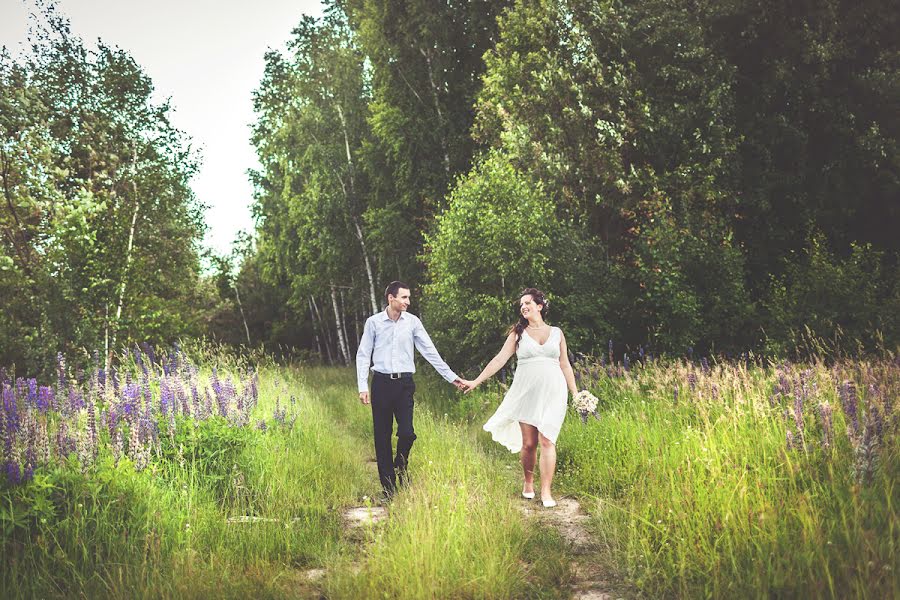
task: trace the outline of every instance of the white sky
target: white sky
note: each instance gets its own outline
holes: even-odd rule
[[[153,0],[58,0],[57,9],[70,19],[72,31],[92,48],[100,37],[105,44],[126,49],[152,80],[156,89],[155,101],[171,98],[173,125],[189,134],[202,156],[201,168],[191,185],[199,200],[207,206],[206,220],[209,227],[205,243],[221,254],[227,253],[238,230],[253,231],[250,209],[253,191],[245,171],[258,166],[254,150],[249,141],[250,125],[254,120],[251,93],[260,83],[264,68],[263,55],[268,48],[283,50],[292,30],[299,22],[302,14],[321,15],[320,0]],[[21,0],[0,0],[0,43],[14,51],[25,41],[28,12],[34,10],[32,3]]]

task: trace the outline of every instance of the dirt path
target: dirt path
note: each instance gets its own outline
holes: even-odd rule
[[[571,498],[557,498],[558,504],[555,508],[544,508],[539,500],[522,501],[521,510],[526,516],[558,531],[566,543],[572,558],[570,567],[575,579],[570,586],[573,600],[621,600],[625,596],[618,592],[608,573],[594,559],[597,549],[596,544],[586,527],[590,518],[582,509],[578,501]]]

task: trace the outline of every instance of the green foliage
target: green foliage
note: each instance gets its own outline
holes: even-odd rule
[[[871,245],[853,244],[851,256],[841,259],[828,250],[823,236],[817,235],[810,239],[808,248],[798,257],[785,258],[784,275],[772,278],[770,292],[765,305],[774,330],[789,333],[792,346],[773,348],[778,353],[804,346],[804,334],[832,334],[824,347],[830,351],[856,352],[860,345],[874,347],[880,344],[879,334],[883,332],[896,333],[899,327],[897,317],[900,306],[900,289],[895,282],[893,290],[888,282],[897,280],[897,274],[886,276],[882,273],[883,253],[874,250]],[[819,348],[805,348],[815,353]]]
[[[180,335],[199,333],[199,315],[192,308],[200,269],[196,245],[203,233],[201,209],[187,185],[197,166],[184,135],[169,124],[167,106],[151,104],[152,83],[127,52],[101,44],[92,50],[70,33],[66,21],[47,6],[31,34],[34,41],[30,51],[15,59],[6,50],[0,54],[0,124],[3,207],[0,211],[0,290],[4,298],[0,331],[9,342],[0,347],[0,364],[16,363],[22,371],[34,373],[52,364],[58,350],[80,362],[111,347],[138,341],[171,342]]]
[[[483,358],[502,343],[505,329],[515,320],[515,309],[512,304],[523,287],[542,285],[551,274],[548,264],[553,240],[561,231],[553,213],[553,205],[546,197],[540,185],[520,173],[500,153],[494,153],[481,160],[469,175],[461,178],[450,197],[448,210],[436,219],[435,233],[428,237],[425,257],[430,283],[425,288],[427,303],[424,308],[438,346],[449,357]]]

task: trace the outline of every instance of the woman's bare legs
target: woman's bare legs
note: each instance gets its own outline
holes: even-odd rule
[[[523,493],[534,493],[534,471],[539,433],[536,427],[525,423],[520,422],[523,443],[520,455],[524,478]]]
[[[541,481],[541,499],[545,501],[552,501],[551,486],[555,471],[556,461],[556,453],[555,444],[541,434],[539,434],[540,445],[541,449],[540,461]]]

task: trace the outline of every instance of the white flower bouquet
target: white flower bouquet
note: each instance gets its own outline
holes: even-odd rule
[[[597,410],[598,398],[587,390],[581,390],[574,395],[572,401],[572,406],[581,417],[583,423],[586,423],[588,416],[592,414],[595,418],[600,419]]]

